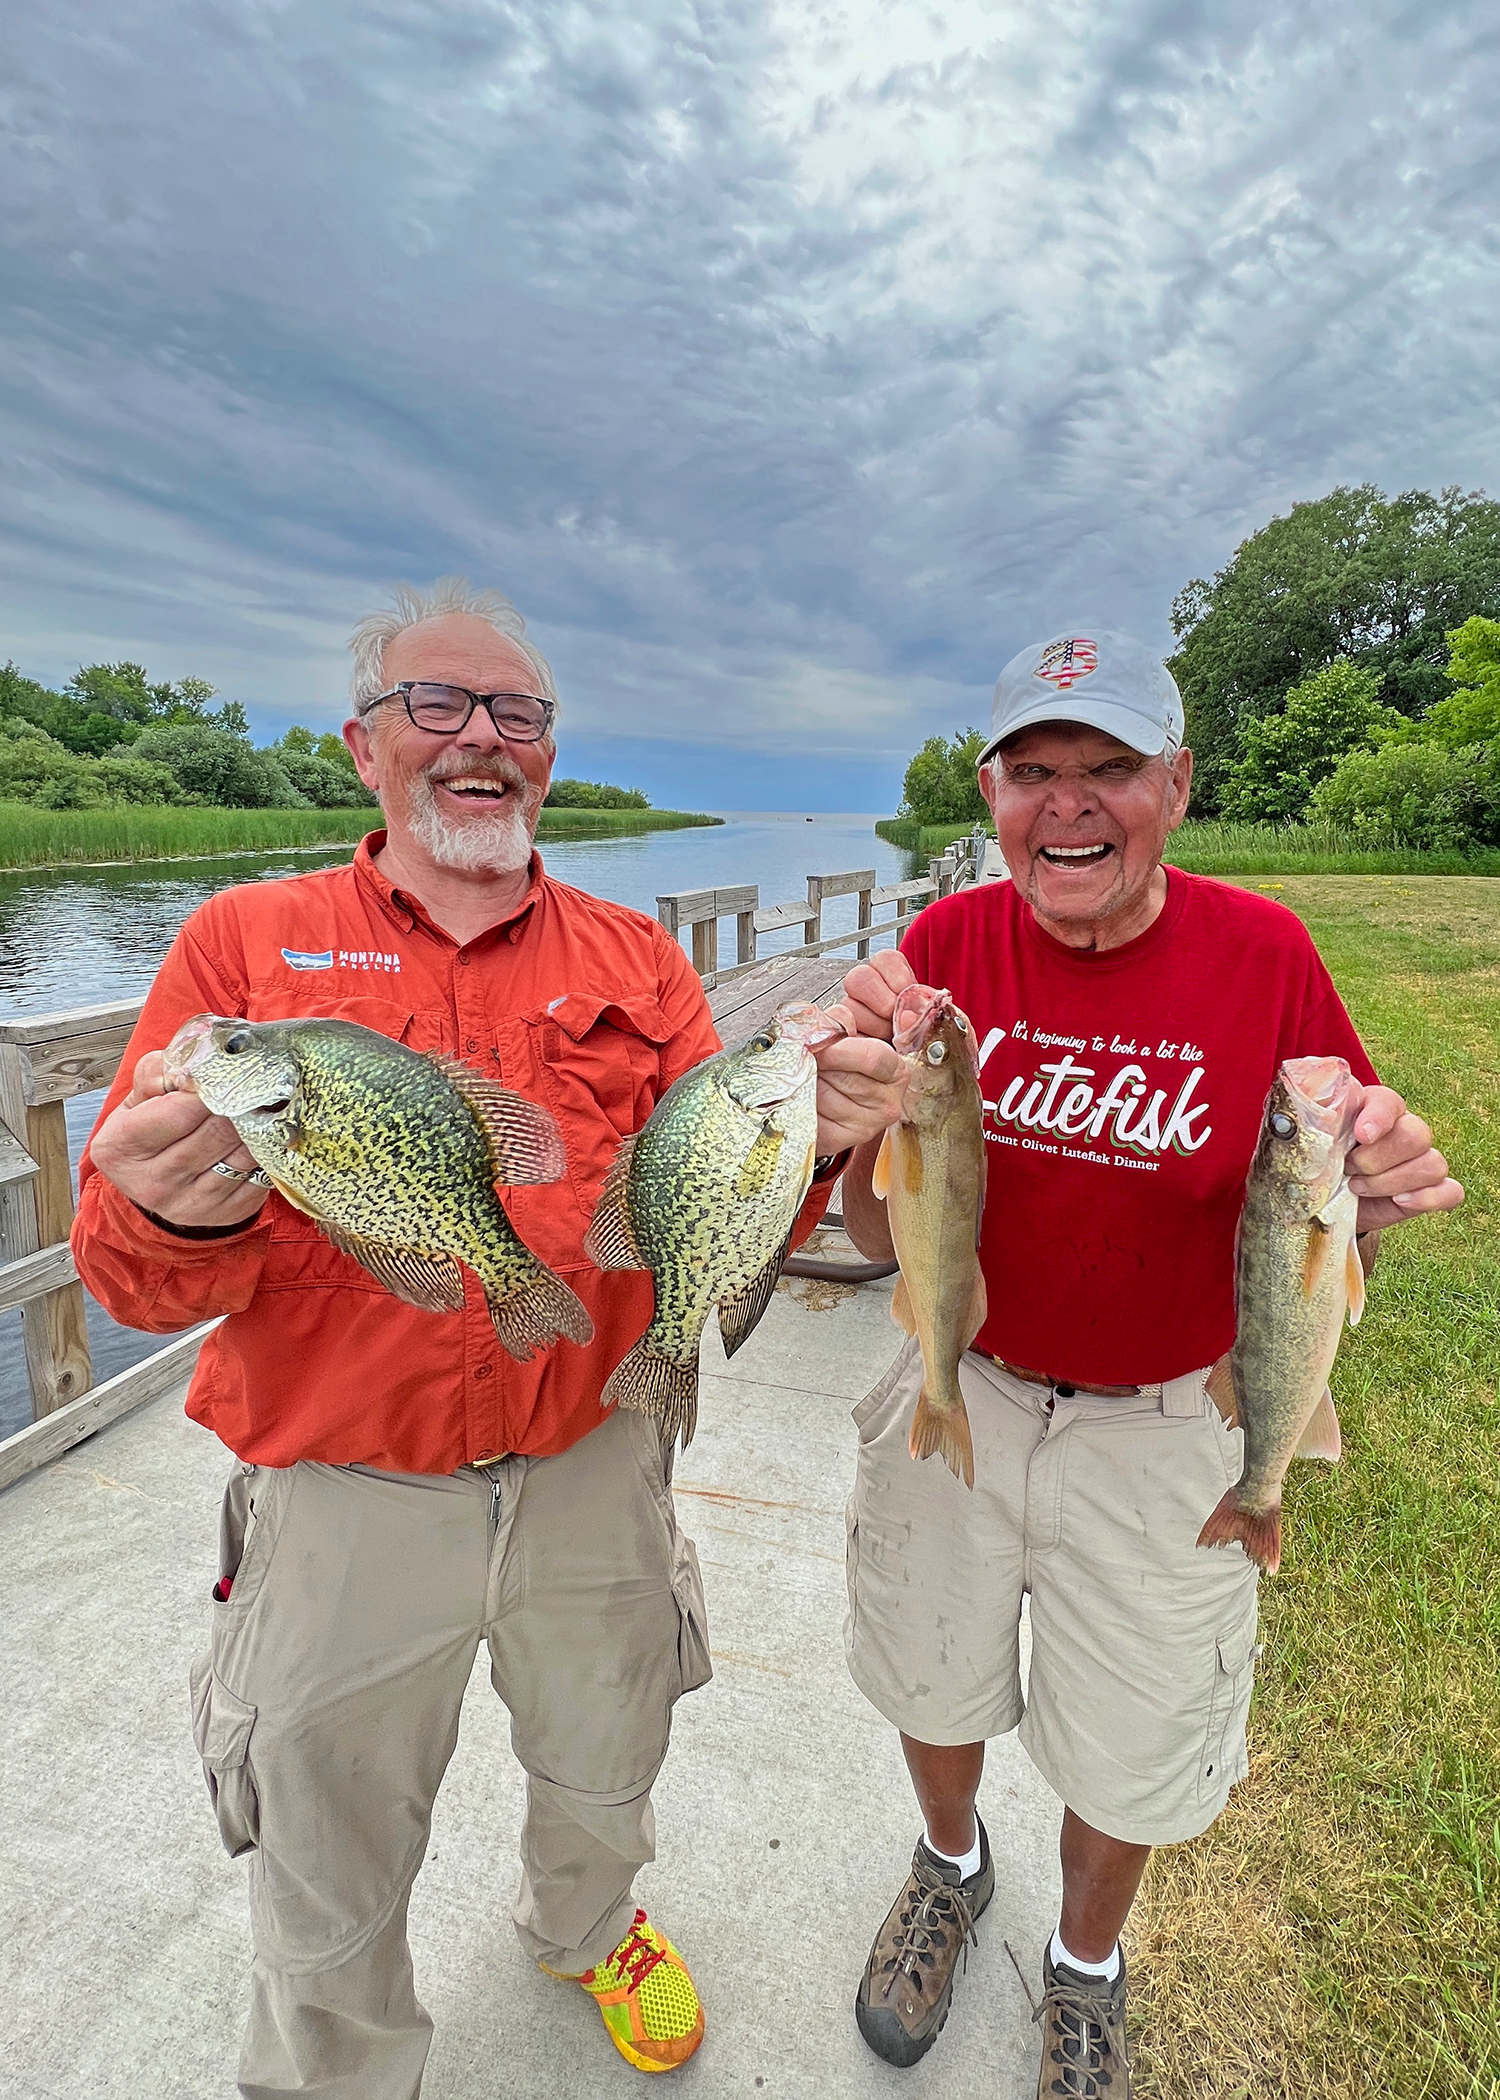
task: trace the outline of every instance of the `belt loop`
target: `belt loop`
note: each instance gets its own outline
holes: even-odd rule
[[[1164,1418],[1196,1418],[1204,1413],[1206,1404],[1205,1373],[1200,1370],[1163,1382],[1161,1390],[1161,1408]]]

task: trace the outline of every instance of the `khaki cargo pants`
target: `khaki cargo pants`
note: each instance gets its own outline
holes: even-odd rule
[[[406,1928],[409,1893],[426,1848],[433,1802],[456,1741],[462,1700],[481,1637],[529,1784],[514,1921],[526,1952],[563,1972],[582,1972],[616,1946],[633,1919],[633,1876],[655,1854],[650,1789],[666,1752],[673,1701],[711,1675],[696,1553],[676,1523],[665,1456],[652,1420],[619,1411],[566,1454],[424,1477],[306,1463],[282,1470],[237,1465],[224,1501],[220,1572],[234,1578],[228,1601],[216,1603],[212,1649],[192,1670],[194,1730],[226,1849],[248,1854],[255,1961],[238,2091],[249,2100],[293,2093],[325,2100],[415,2100],[432,2028],[415,1995]]]

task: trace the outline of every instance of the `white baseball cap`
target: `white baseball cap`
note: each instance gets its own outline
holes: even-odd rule
[[[1147,756],[1173,752],[1182,745],[1185,716],[1177,686],[1158,654],[1128,636],[1091,627],[1084,631],[1070,630],[1019,651],[1003,668],[994,691],[991,738],[975,763],[982,765],[992,758],[1000,742],[1019,730],[1047,721],[1077,722],[1099,729]]]

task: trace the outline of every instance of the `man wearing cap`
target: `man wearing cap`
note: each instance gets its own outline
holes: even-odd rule
[[[1186,1841],[1210,1827],[1246,1766],[1245,1731],[1255,1652],[1257,1568],[1240,1547],[1200,1549],[1199,1528],[1243,1467],[1243,1439],[1217,1369],[1234,1336],[1234,1233],[1268,1088],[1283,1058],[1341,1055],[1364,1087],[1349,1163],[1367,1269],[1381,1228],[1463,1200],[1425,1124],[1377,1076],[1301,920],[1269,898],[1162,866],[1164,843],[1186,812],[1192,768],[1177,689],[1157,656],[1131,639],[1089,627],[1022,650],[1002,672],[979,776],[1013,880],[960,892],[921,913],[901,947],[851,971],[844,994],[863,1032],[889,1036],[896,995],[913,980],[949,988],[974,1023],[990,1179],[979,1244],[989,1310],[959,1373],[974,1438],[975,1487],[908,1453],[922,1362],[913,1341],[855,1412],[861,1442],[850,1513],[848,1655],[856,1683],[899,1731],[925,1825],[906,1883],[876,1937],[855,2002],[860,2032],[878,2056],[904,2067],[924,2056],[947,2017],[961,1949],[994,1890],[994,1866],[975,1806],[986,1738],[1012,1729],[1063,1802],[1061,1919],[1043,1960],[1041,2096],[1118,2100],[1128,2093],[1122,1929],[1153,1845]],[[890,1228],[870,1185],[875,1145],[858,1150],[844,1176],[844,1219],[865,1254],[890,1259]],[[1029,1595],[1032,1663],[1023,1696],[1018,1621]]]

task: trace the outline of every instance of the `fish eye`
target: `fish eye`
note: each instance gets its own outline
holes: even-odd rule
[[[1295,1134],[1297,1126],[1295,1118],[1283,1111],[1278,1110],[1271,1113],[1269,1117],[1269,1126],[1273,1133],[1281,1139],[1289,1139]]]
[[[926,1061],[931,1065],[935,1066],[939,1065],[944,1061],[946,1054],[946,1047],[942,1041],[936,1040],[929,1045],[926,1054]]]
[[[239,1029],[226,1038],[223,1047],[226,1054],[236,1054],[252,1047],[253,1037],[248,1029]]]
[[[752,1039],[748,1047],[755,1052],[766,1052],[772,1048],[777,1037],[768,1030],[764,1030]]]
[[[955,1011],[952,1018],[959,1033],[965,1035],[968,1031],[968,1023],[963,1014]]]

